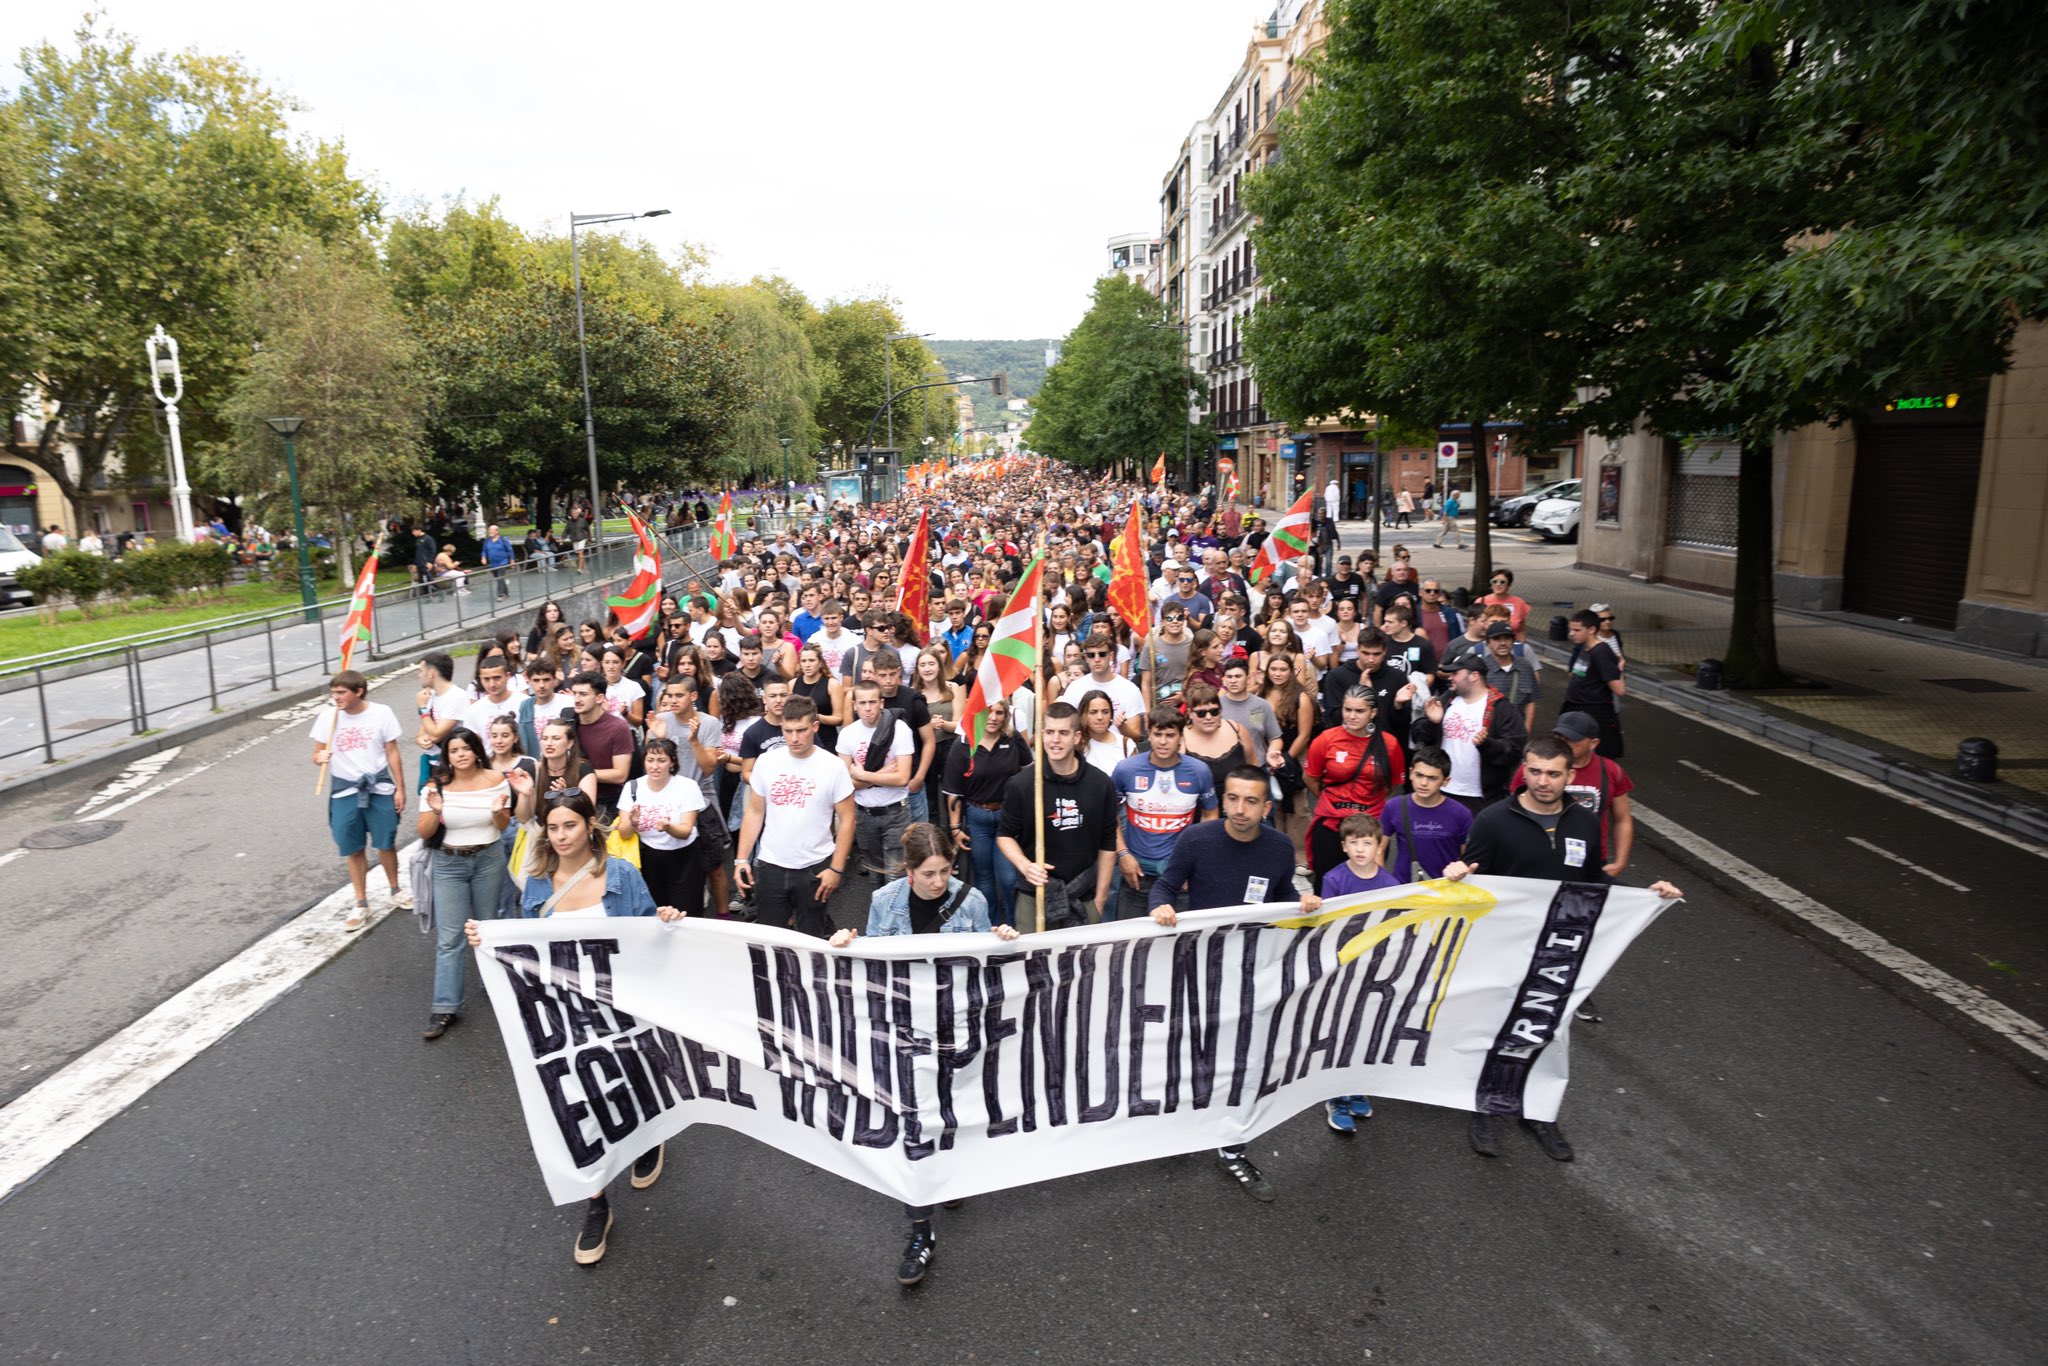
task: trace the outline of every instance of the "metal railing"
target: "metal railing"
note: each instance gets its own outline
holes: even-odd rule
[[[0,779],[75,755],[111,731],[140,736],[222,710],[225,702],[282,690],[289,682],[313,683],[333,669],[338,653],[337,630],[350,602],[346,595],[320,600],[310,621],[304,604],[228,616],[196,626],[162,629],[0,663]],[[465,570],[467,595],[447,581],[378,592],[368,658],[375,660],[409,644],[479,632],[504,617],[538,609],[543,602],[630,576],[636,541],[616,534],[586,556],[580,572],[573,552],[514,564],[499,579],[488,569]],[[661,535],[665,580],[672,586],[714,574],[707,548],[712,527],[701,524]],[[776,516],[739,514],[735,530],[780,531],[786,519]]]

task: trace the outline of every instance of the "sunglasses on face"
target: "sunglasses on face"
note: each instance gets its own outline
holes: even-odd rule
[[[1598,619],[1601,624],[1612,624],[1616,619],[1612,616],[1603,616]]]
[[[1189,715],[1195,718],[1207,718],[1221,716],[1221,707],[1202,707],[1191,709]]]

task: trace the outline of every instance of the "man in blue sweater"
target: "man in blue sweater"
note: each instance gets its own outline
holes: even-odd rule
[[[1321,906],[1320,896],[1299,893],[1294,885],[1295,849],[1289,838],[1263,823],[1271,805],[1269,778],[1265,770],[1243,765],[1226,774],[1222,799],[1223,819],[1192,825],[1180,832],[1164,869],[1151,886],[1149,908],[1153,922],[1170,928],[1178,922],[1173,900],[1185,891],[1189,911],[1271,903],[1298,903],[1301,913],[1310,914]],[[1217,1150],[1224,1169],[1255,1199],[1271,1202],[1275,1193],[1239,1145]]]

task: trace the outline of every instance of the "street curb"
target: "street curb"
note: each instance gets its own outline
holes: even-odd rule
[[[2048,1087],[2048,1068],[2038,1056],[1856,948],[1821,930],[1699,854],[1638,821],[1637,838],[1708,883],[1777,928],[1788,932],[1968,1041],[2008,1063],[2037,1085]]]
[[[1999,798],[1961,781],[1764,712],[1736,697],[1657,677],[1639,665],[1628,674],[1629,690],[1759,736],[1785,748],[1831,762],[1978,823],[2037,844],[2048,845],[2048,811]],[[1562,664],[1569,654],[1548,643],[1529,642],[1547,661]]]

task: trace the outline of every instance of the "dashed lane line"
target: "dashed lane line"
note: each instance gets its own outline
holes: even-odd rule
[[[1656,834],[1730,876],[1762,896],[2028,1052],[2048,1061],[2048,1028],[1896,945],[1681,825],[1638,804],[1633,809],[1636,820]]]
[[[1846,836],[1847,841],[1881,857],[1960,892],[1969,892],[1968,887],[1941,874],[1904,858],[1896,853],[1870,841],[1854,836]]]
[[[153,1088],[372,930],[390,910],[374,900],[371,923],[354,934],[342,928],[343,914],[354,898],[346,884],[92,1050],[79,1057],[0,1110],[0,1201],[6,1198]],[[402,887],[420,844],[400,850]]]
[[[1709,779],[1723,784],[1752,797],[1758,797],[1763,795],[1756,790],[1718,773],[1708,769],[1688,759],[1680,759],[1679,764],[1692,770]]]

